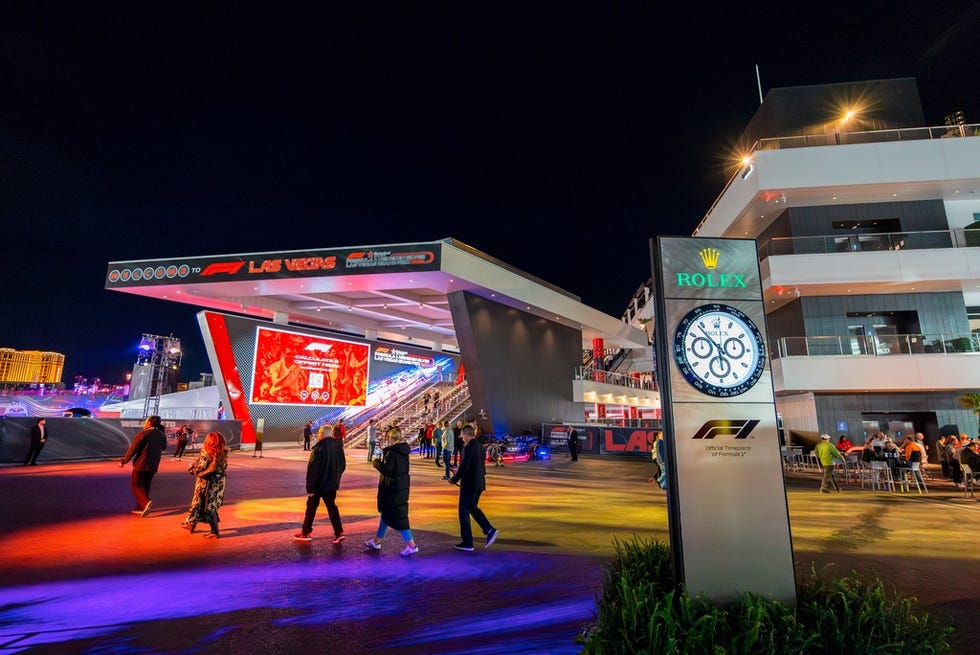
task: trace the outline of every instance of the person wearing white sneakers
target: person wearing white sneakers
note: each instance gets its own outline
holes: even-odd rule
[[[458,469],[448,482],[460,487],[458,506],[458,514],[462,541],[454,546],[456,550],[470,552],[474,551],[472,529],[470,523],[471,518],[475,520],[486,536],[484,548],[489,548],[497,538],[498,532],[478,505],[480,497],[486,488],[485,451],[481,443],[476,438],[474,428],[469,424],[461,429],[461,436],[464,444],[462,456]]]
[[[388,446],[384,448],[380,457],[373,460],[372,465],[381,473],[377,495],[377,507],[381,516],[376,536],[364,543],[367,548],[377,551],[381,549],[381,543],[389,527],[399,531],[405,542],[405,548],[399,554],[406,557],[418,554],[419,548],[413,539],[409,519],[409,507],[410,477],[409,473],[410,457],[410,448],[397,428],[391,428],[387,433]]]
[[[342,476],[346,467],[346,461],[342,438],[330,438],[330,425],[325,425],[320,431],[326,436],[320,439],[312,449],[307,468],[306,481],[307,501],[301,532],[293,536],[296,541],[305,542],[311,541],[311,534],[316,513],[321,500],[326,507],[334,533],[333,544],[338,546],[346,539],[336,499]]]

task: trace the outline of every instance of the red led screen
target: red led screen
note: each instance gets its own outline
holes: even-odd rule
[[[369,345],[258,327],[257,331],[251,399],[252,403],[329,406],[365,406],[367,397]]]

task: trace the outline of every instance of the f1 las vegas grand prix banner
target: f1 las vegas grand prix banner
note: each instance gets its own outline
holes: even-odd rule
[[[369,356],[369,346],[365,344],[257,326],[251,398],[252,403],[349,406],[365,406],[367,397]]]
[[[397,405],[432,384],[450,382],[456,379],[460,367],[458,355],[368,340],[349,334],[275,323],[257,318],[203,311],[198,313],[198,321],[219,390],[219,395],[229,418],[242,421],[242,444],[249,448],[261,436],[265,444],[281,443],[296,444],[305,423],[311,420],[317,427],[344,418],[351,431],[363,423],[380,407]]]
[[[120,262],[111,262],[108,267],[105,287],[113,289],[140,286],[256,280],[286,278],[319,277],[365,273],[383,273],[440,270],[441,241],[378,247],[362,247],[290,251]]]
[[[792,603],[797,599],[789,521],[771,375],[767,354],[765,316],[755,241],[739,239],[660,237],[651,244],[652,272],[656,282],[655,339],[668,461],[668,515],[674,568],[692,595],[701,594],[727,602],[748,591]]]

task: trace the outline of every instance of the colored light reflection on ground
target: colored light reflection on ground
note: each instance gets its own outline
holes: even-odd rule
[[[638,537],[668,539],[665,493],[648,483],[649,460],[595,459],[506,462],[504,467],[488,467],[488,490],[480,503],[502,534],[492,548],[458,553],[457,488],[440,479],[443,471],[430,460],[412,460],[412,526],[422,552],[414,558],[400,558],[401,537],[390,531],[381,553],[366,551],[361,542],[374,534],[378,521],[375,500],[377,475],[362,453],[351,452],[338,501],[349,539],[340,546],[330,545],[331,530],[321,509],[311,545],[292,541],[303,515],[305,457],[301,451],[267,449],[264,459],[233,453],[219,541],[179,529],[193,485],[184,462],[165,461],[153,484],[154,509],[146,520],[130,514],[129,472],[111,461],[0,468],[0,653],[182,653],[231,652],[293,653],[311,649],[342,653],[578,653],[574,638],[591,619],[604,565],[614,555],[614,541]],[[980,568],[975,542],[961,527],[980,520],[980,504],[940,479],[930,486],[930,495],[875,492],[847,484],[843,494],[819,494],[817,472],[787,475],[789,512],[798,572],[830,565],[840,572],[877,572],[898,589],[919,599],[922,612],[947,615],[971,644],[980,639],[974,618],[980,606],[973,587]]]
[[[470,643],[475,638],[494,645],[486,652],[499,652],[500,645],[494,638],[504,626],[519,626],[530,633],[528,647],[510,652],[541,652],[542,643],[534,643],[533,634],[538,633],[549,642],[547,652],[579,652],[569,638],[563,649],[548,628],[566,629],[570,621],[588,622],[595,602],[586,587],[577,596],[564,589],[538,588],[531,594],[498,583],[529,575],[548,575],[547,567],[568,564],[559,558],[523,555],[492,559],[456,553],[388,562],[369,556],[363,558],[342,555],[322,561],[254,566],[209,566],[205,573],[199,570],[173,570],[12,587],[0,590],[3,624],[0,633],[4,652],[17,652],[47,645],[68,653],[74,644],[94,641],[114,644],[118,652],[133,652],[142,648],[137,637],[151,625],[159,636],[174,632],[164,650],[183,648],[182,626],[201,623],[203,616],[217,619],[220,625],[195,636],[193,641],[206,643],[242,629],[242,625],[226,624],[223,617],[246,615],[268,621],[270,630],[325,634],[336,624],[349,624],[351,633],[376,632],[382,625],[389,636],[384,642],[390,648],[421,647],[431,653],[475,652]],[[443,613],[446,621],[401,631],[404,618],[416,615],[423,606]],[[474,594],[494,593],[504,606],[474,615],[467,611],[467,599]]]

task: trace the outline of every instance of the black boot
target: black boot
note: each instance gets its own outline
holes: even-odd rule
[[[209,512],[207,515],[208,521],[211,531],[206,537],[209,538],[219,538],[219,527],[218,529],[219,518],[217,512]]]

